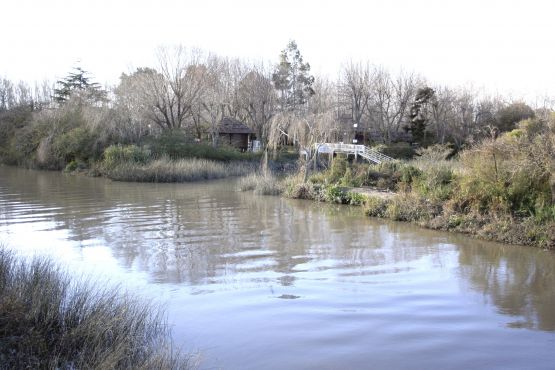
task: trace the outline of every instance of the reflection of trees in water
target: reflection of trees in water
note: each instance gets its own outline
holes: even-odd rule
[[[523,247],[497,245],[476,241],[464,243],[460,249],[459,259],[460,265],[459,270],[464,282],[468,282],[471,288],[480,292],[497,307],[500,313],[520,318],[508,325],[514,327],[525,327],[551,331],[555,330],[555,259],[552,252]]]
[[[155,280],[163,282],[184,282],[199,284],[211,279],[252,275],[269,270],[284,277],[279,280],[291,284],[297,271],[311,267],[311,262],[331,260],[335,267],[354,267],[361,268],[404,260],[411,260],[430,252],[429,239],[418,244],[418,236],[391,232],[389,224],[360,217],[360,209],[303,201],[294,201],[230,191],[231,182],[220,181],[200,184],[152,184],[114,183],[105,180],[63,175],[56,173],[9,169],[9,180],[1,183],[20,195],[23,202],[35,204],[40,208],[53,207],[59,209],[48,216],[57,224],[56,228],[68,230],[70,239],[80,244],[104,244],[110,247],[115,257],[126,267],[148,271]]]
[[[304,270],[329,268],[349,270],[345,273],[362,274],[377,266],[393,266],[427,257],[437,266],[442,266],[446,247],[458,246],[461,281],[469,284],[472,289],[483,293],[502,313],[520,318],[510,325],[555,330],[555,258],[552,253],[528,248],[508,247],[418,228],[407,224],[368,219],[360,216],[360,209],[305,201],[296,201],[229,191],[232,182],[221,181],[199,184],[147,184],[119,183],[56,173],[0,168],[0,210],[3,224],[22,215],[33,217],[38,213],[55,224],[53,228],[67,230],[76,245],[103,244],[110,247],[114,256],[126,267],[147,271],[156,282],[185,282],[194,285],[230,280],[278,282],[283,285],[294,285]]]

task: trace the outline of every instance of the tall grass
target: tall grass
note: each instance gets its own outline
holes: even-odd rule
[[[150,182],[185,182],[225,178],[225,177],[245,175],[253,170],[254,164],[242,162],[222,163],[209,160],[192,158],[188,159],[172,160],[166,157],[143,164],[132,161],[123,162],[103,169],[103,174],[111,179],[119,181]]]
[[[254,191],[255,194],[268,195],[280,195],[283,191],[283,187],[280,181],[277,177],[270,173],[266,172],[258,173],[252,173],[242,178],[239,183],[239,189],[242,191]]]
[[[74,281],[48,259],[20,260],[10,252],[0,246],[0,368],[5,369],[180,369],[189,367],[188,360],[173,348],[169,329],[159,308],[122,293],[119,289],[93,287],[90,283]]]

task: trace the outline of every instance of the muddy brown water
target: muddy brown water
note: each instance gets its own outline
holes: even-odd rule
[[[135,184],[0,166],[0,241],[24,255],[49,255],[77,276],[83,275],[121,285],[145,298],[166,305],[176,344],[188,351],[197,351],[203,369],[555,369],[555,253],[536,249],[489,243],[460,236],[421,229],[411,225],[362,217],[359,208],[283,199],[237,192],[235,180],[187,184]]]

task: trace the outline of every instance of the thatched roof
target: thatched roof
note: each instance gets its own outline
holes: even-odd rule
[[[219,133],[226,134],[254,134],[254,131],[247,126],[243,123],[233,118],[226,117],[222,119],[219,125]]]

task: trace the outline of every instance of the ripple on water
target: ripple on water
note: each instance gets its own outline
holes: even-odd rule
[[[51,255],[74,270],[104,273],[156,301],[167,303],[176,341],[188,348],[198,348],[203,354],[205,368],[247,369],[369,369],[495,369],[552,369],[555,336],[555,290],[555,255],[525,248],[513,248],[420,229],[408,225],[365,219],[350,208],[237,193],[233,182],[219,181],[202,184],[132,184],[0,167],[0,238],[7,236],[12,246],[28,253],[35,251]]]

